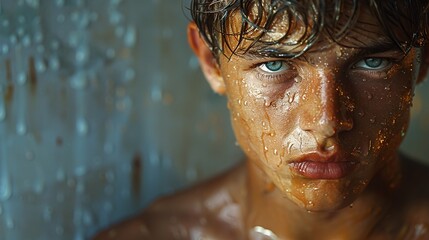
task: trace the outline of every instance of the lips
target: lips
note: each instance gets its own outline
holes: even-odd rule
[[[357,164],[357,162],[352,160],[344,160],[336,155],[325,156],[318,154],[309,154],[288,163],[290,167],[294,172],[306,178],[315,179],[339,179],[345,177],[353,171]]]

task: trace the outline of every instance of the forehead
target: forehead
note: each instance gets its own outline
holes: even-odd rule
[[[254,1],[248,5],[246,10],[240,9],[231,14],[228,26],[225,49],[238,55],[253,51],[269,53],[270,49],[277,48],[283,49],[284,57],[294,57],[305,52],[323,49],[334,43],[351,48],[363,48],[375,45],[388,44],[394,44],[381,27],[377,18],[370,10],[367,4],[362,1],[359,5],[350,1],[336,1],[337,4],[326,2],[325,11],[319,11],[318,5],[310,6],[287,4],[287,1],[273,1],[264,0]]]

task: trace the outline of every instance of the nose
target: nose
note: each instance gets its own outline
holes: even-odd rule
[[[348,95],[341,83],[334,74],[327,70],[317,70],[312,76],[304,87],[307,91],[305,92],[311,92],[302,103],[301,107],[303,111],[300,117],[300,125],[301,129],[310,133],[315,137],[320,147],[327,149],[331,149],[331,146],[336,144],[339,133],[353,129],[353,121],[351,117],[351,113],[353,110],[353,105],[350,94]],[[308,91],[309,89],[313,89],[313,91]]]

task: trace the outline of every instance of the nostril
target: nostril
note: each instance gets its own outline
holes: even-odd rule
[[[319,143],[318,149],[319,147],[319,151],[324,152],[333,152],[337,150],[337,144],[336,140],[332,138],[328,138],[320,144]]]
[[[333,144],[326,144],[325,146],[324,144],[323,150],[329,152],[336,150],[335,149],[335,145]]]

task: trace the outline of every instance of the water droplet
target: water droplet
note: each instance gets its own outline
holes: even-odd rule
[[[42,32],[38,32],[34,33],[34,39],[36,43],[41,43],[43,39],[43,35]]]
[[[65,6],[64,5],[65,0],[55,0],[56,5],[59,7]]]
[[[31,44],[31,40],[29,36],[27,35],[25,36],[24,36],[22,40],[23,46],[27,47]]]
[[[125,33],[124,39],[124,43],[126,47],[133,47],[135,45],[136,39],[136,29],[132,26],[128,26],[128,27]]]
[[[415,239],[421,239],[420,237],[426,238],[423,236],[427,236],[426,234],[428,231],[427,226],[428,228],[427,224],[423,223],[421,223],[414,226],[414,233]]]
[[[87,134],[88,132],[88,125],[86,120],[82,118],[78,118],[80,119],[77,119],[76,124],[76,130],[78,134],[83,135]]]
[[[129,81],[135,78],[136,74],[137,73],[133,70],[135,69],[129,68],[126,71],[125,69],[124,77],[125,81]]]
[[[59,69],[60,64],[59,60],[57,56],[51,56],[49,59],[49,66],[51,70],[55,71]]]
[[[17,36],[13,35],[12,34],[9,38],[9,40],[12,45],[16,45],[17,43]]]
[[[269,150],[267,146],[264,146],[264,152],[268,152],[268,150]]]
[[[376,121],[375,116],[374,118],[370,118],[369,120],[371,123],[375,123]]]
[[[17,78],[16,80],[18,85],[23,85],[25,84],[27,80],[26,73],[24,72],[20,72],[19,74],[18,72]]]
[[[401,129],[401,135],[403,138],[406,134],[406,128],[405,127]]]
[[[23,27],[19,27],[16,32],[18,33],[16,34],[20,37],[22,37],[24,35],[25,31]]]
[[[3,121],[6,117],[6,110],[4,105],[3,102],[0,102],[0,121]]]
[[[18,122],[16,125],[16,131],[18,135],[25,135],[27,132],[27,127],[25,123],[23,122]]]
[[[81,46],[76,49],[76,50],[75,56],[76,64],[81,65],[86,63],[89,57],[89,51],[87,47],[85,46]]]
[[[46,70],[46,66],[43,60],[39,59],[36,59],[35,62],[35,68],[38,73],[42,73]]]
[[[45,207],[43,210],[43,216],[44,220],[49,222],[50,221],[52,220],[52,213],[53,211],[51,207]]]
[[[87,79],[85,74],[81,72],[79,72],[74,75],[74,76],[71,77],[70,82],[71,87],[77,90],[79,89],[83,89],[86,85],[87,83]]]
[[[291,95],[290,96],[288,92],[287,97],[288,95],[288,103],[290,103],[290,104],[294,102],[295,101],[296,93],[294,93]]]
[[[300,76],[298,76],[294,78],[294,82],[297,83],[301,82],[302,81],[302,77]]]
[[[287,145],[287,153],[290,154],[294,145],[293,143],[288,142]]]
[[[13,229],[15,224],[14,223],[13,219],[10,217],[8,217],[5,219],[6,223],[6,227],[9,229]]]
[[[268,97],[264,97],[264,106],[267,107],[271,106],[273,103]]]
[[[9,51],[9,46],[7,44],[3,44],[1,48],[3,54],[6,55]]]
[[[121,21],[122,17],[122,15],[117,11],[112,11],[110,12],[109,13],[109,22],[114,25],[116,25]]]
[[[44,186],[43,181],[37,181],[34,185],[34,189],[33,187],[34,192],[38,194],[42,193]]]
[[[162,90],[159,85],[154,85],[151,90],[151,97],[154,102],[156,102],[161,101],[163,97]]]
[[[277,156],[278,154],[278,150],[276,149],[274,149],[273,154]]]
[[[5,201],[9,199],[12,195],[12,188],[9,181],[8,176],[4,175],[5,176],[0,176],[1,177],[0,182],[0,201]]]
[[[3,27],[6,27],[4,28],[9,27],[10,23],[8,19],[4,19],[2,22]]]
[[[277,240],[278,238],[276,234],[270,230],[268,229],[266,229],[260,226],[256,226],[250,230],[250,238],[253,239],[260,239],[273,240]]]

